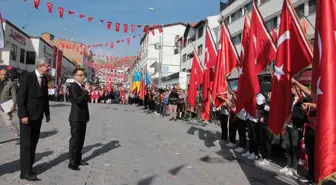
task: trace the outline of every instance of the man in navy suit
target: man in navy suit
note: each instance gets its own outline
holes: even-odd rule
[[[71,109],[69,117],[71,137],[69,143],[69,164],[68,168],[76,171],[80,170],[78,166],[81,165],[89,165],[82,160],[82,154],[81,152],[83,148],[85,138],[86,128],[87,123],[89,120],[89,111],[88,107],[89,95],[89,86],[88,84],[84,86],[83,83],[85,76],[84,70],[80,68],[76,68],[73,72],[75,82],[70,85],[69,90],[69,96],[71,103]]]

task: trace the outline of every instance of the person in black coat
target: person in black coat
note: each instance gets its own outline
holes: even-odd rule
[[[89,120],[89,111],[88,107],[89,95],[89,87],[88,83],[84,88],[83,81],[85,77],[84,69],[76,68],[73,72],[75,82],[70,85],[69,90],[69,96],[71,103],[71,109],[69,117],[71,137],[69,143],[69,163],[68,168],[76,171],[80,170],[78,166],[81,165],[88,165],[88,163],[82,161],[82,155],[81,151],[82,151],[85,139],[85,135],[86,131],[87,123]]]
[[[21,171],[20,178],[30,181],[36,181],[41,180],[36,177],[36,173],[32,169],[34,162],[36,149],[39,138],[43,116],[44,114],[46,118],[46,122],[50,122],[50,114],[48,92],[48,83],[46,75],[49,73],[50,67],[50,63],[48,59],[42,58],[37,60],[37,69],[24,75],[21,80],[20,85],[18,92],[18,116],[20,120],[20,165]]]

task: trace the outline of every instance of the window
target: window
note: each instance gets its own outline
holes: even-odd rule
[[[252,12],[252,2],[248,3],[246,6],[245,4],[245,8],[248,12]],[[244,9],[244,13],[245,15],[245,11]]]
[[[235,22],[233,21],[237,20],[242,17],[242,9],[237,10],[235,13],[234,12],[231,16],[231,22]]]
[[[266,22],[267,27],[269,30],[270,32],[272,29],[273,28],[277,28],[278,27],[277,20],[279,18],[275,17],[274,18]]]
[[[186,62],[186,54],[184,54],[182,58],[182,62]]]
[[[203,30],[204,26],[202,26],[198,28],[198,37],[196,38],[201,38],[203,35]]]
[[[228,18],[224,18],[226,19],[224,20],[226,24],[229,24],[231,22],[229,20],[230,16],[226,17]]]
[[[258,6],[260,6],[265,3],[271,0],[260,0],[260,5]]]
[[[10,59],[14,60],[15,61],[16,61],[17,55],[17,46],[13,44],[12,45],[10,53]]]
[[[34,66],[36,58],[36,53],[31,51],[27,51],[27,55],[26,64],[33,64]]]
[[[316,0],[309,0],[308,5],[309,3],[309,7],[308,11],[309,15],[310,15],[316,12]]]
[[[202,46],[202,44],[198,46],[198,51],[197,49],[198,54],[199,55],[197,56],[202,55],[203,44]]]
[[[232,38],[232,41],[234,45],[237,45],[241,43],[241,34],[238,35]]]
[[[25,57],[25,50],[21,48],[20,53],[20,63],[23,63],[24,65]]]
[[[304,9],[304,4],[301,5],[295,8],[297,14],[299,18],[301,18],[305,16]]]
[[[187,56],[187,60],[191,59],[192,57],[193,59],[193,53],[189,53]]]

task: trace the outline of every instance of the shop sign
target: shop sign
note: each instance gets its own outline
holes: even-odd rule
[[[26,41],[25,37],[20,34],[16,31],[12,29],[11,28],[11,32],[9,36],[10,37],[11,37],[16,41],[23,45],[26,45]]]

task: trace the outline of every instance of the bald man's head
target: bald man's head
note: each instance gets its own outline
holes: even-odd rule
[[[0,72],[0,80],[4,80],[7,79],[8,75],[8,73],[6,69],[1,69]]]

